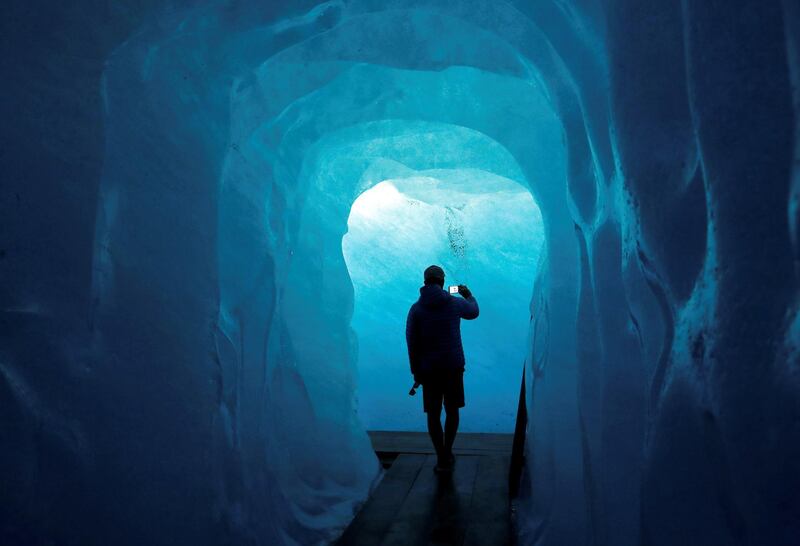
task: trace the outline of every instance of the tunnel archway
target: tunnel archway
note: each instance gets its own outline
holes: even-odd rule
[[[575,374],[555,363],[569,358],[575,309],[577,260],[570,209],[574,206],[591,220],[596,196],[571,203],[566,184],[595,196],[593,167],[601,155],[574,153],[565,157],[565,142],[589,144],[576,84],[564,76],[563,63],[541,32],[516,12],[502,3],[488,20],[466,5],[448,6],[458,17],[424,10],[368,11],[338,26],[339,8],[333,4],[283,27],[264,29],[265,42],[240,20],[246,41],[265,51],[264,58],[221,58],[214,52],[199,56],[207,13],[198,14],[198,33],[184,20],[181,32],[156,46],[149,35],[126,45],[108,66],[106,91],[109,108],[109,161],[102,191],[109,197],[125,190],[117,176],[129,170],[128,153],[141,147],[121,128],[144,107],[174,118],[193,119],[195,128],[228,127],[228,134],[202,131],[166,137],[180,149],[212,150],[211,162],[188,166],[185,171],[217,189],[216,231],[206,236],[217,249],[216,278],[219,312],[214,325],[222,419],[215,426],[226,441],[219,454],[222,461],[247,453],[252,466],[261,458],[275,462],[273,470],[254,481],[244,473],[227,478],[222,494],[252,505],[267,502],[278,515],[273,525],[283,525],[335,495],[356,504],[373,483],[376,470],[367,441],[353,415],[353,370],[346,316],[353,303],[339,246],[350,202],[371,183],[396,175],[396,164],[415,169],[478,168],[528,185],[542,210],[548,245],[532,307],[535,348],[526,365],[540,377],[545,361],[558,373]],[[96,258],[98,302],[110,301],[103,293],[111,260],[106,258],[119,210],[101,210]],[[477,48],[458,47],[443,57],[438,49],[445,37],[429,31],[432,25],[454,33],[452,43],[477,33],[487,41]],[[387,28],[397,29],[391,38],[364,35],[354,41],[345,28]],[[400,58],[394,45],[399,38],[426,45],[427,51]],[[322,533],[335,532],[334,521],[346,521],[348,503],[318,524]],[[271,56],[269,49],[306,32],[310,38]],[[567,498],[582,487],[577,479],[559,484],[559,495]],[[573,440],[544,439],[558,451],[574,451]],[[261,528],[250,516],[230,512],[221,517]],[[576,429],[577,411],[562,412],[565,426]],[[573,394],[561,393],[557,404],[569,409]],[[126,98],[138,95],[156,100],[125,105]],[[303,423],[305,433],[298,437],[287,423]],[[231,89],[227,108],[221,106],[222,89]],[[331,298],[325,302],[309,296],[319,289]],[[223,52],[237,43],[238,34],[231,32]],[[271,416],[265,423],[253,418],[260,413]],[[296,536],[315,532],[301,525]],[[313,35],[332,24],[336,30]]]

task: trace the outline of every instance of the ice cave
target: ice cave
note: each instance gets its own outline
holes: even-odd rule
[[[121,546],[311,545],[340,543],[392,475],[377,454],[368,431],[424,431],[420,400],[407,395],[412,382],[402,329],[428,264],[442,264],[449,282],[468,284],[481,304],[481,317],[462,326],[467,402],[460,419],[464,433],[512,435],[522,462],[518,496],[494,510],[511,525],[509,543],[543,546],[795,545],[800,535],[800,5],[797,0],[84,0],[7,0],[2,7],[2,181],[0,201],[0,545]],[[454,541],[423,535],[427,519],[360,544],[480,544],[485,513]],[[461,501],[482,508],[478,493]]]

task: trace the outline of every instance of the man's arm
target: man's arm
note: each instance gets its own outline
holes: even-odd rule
[[[411,372],[416,382],[419,371],[419,354],[417,346],[418,340],[418,336],[416,330],[416,322],[413,305],[408,314],[406,325],[406,338]]]
[[[477,301],[474,297],[469,289],[464,285],[459,285],[459,294],[465,299],[459,300],[459,309],[461,318],[468,320],[473,320],[479,316],[479,309]]]

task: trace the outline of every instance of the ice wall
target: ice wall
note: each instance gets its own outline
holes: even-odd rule
[[[349,208],[357,196],[377,182],[425,170],[476,169],[527,185],[541,208],[546,238],[545,259],[535,281],[527,372],[529,422],[520,529],[525,544],[792,544],[800,532],[800,456],[797,305],[800,21],[794,0],[662,1],[622,0],[460,1],[301,1],[53,2],[12,0],[4,5],[0,265],[0,419],[0,536],[6,544],[310,544],[334,538],[374,483],[378,469],[354,412],[355,375],[351,319],[353,294],[340,248]]]
[[[480,299],[482,321],[464,322],[461,327],[467,363],[464,380],[469,402],[461,412],[462,431],[513,433],[517,408],[520,374],[527,350],[530,296],[543,241],[542,217],[529,192],[515,182],[480,171],[414,171],[409,177],[381,182],[359,196],[350,210],[347,233],[342,240],[342,249],[354,290],[354,313],[350,324],[357,336],[357,409],[360,422],[369,430],[426,430],[421,397],[407,395],[411,383],[405,335],[405,323],[410,305],[418,298],[424,268],[435,262],[445,269],[447,285],[465,283]]]

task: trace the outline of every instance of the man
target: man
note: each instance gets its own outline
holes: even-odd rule
[[[455,460],[452,449],[459,423],[459,408],[465,406],[463,380],[465,362],[460,329],[460,319],[472,320],[479,316],[478,303],[465,285],[458,285],[458,292],[464,299],[451,296],[444,288],[445,275],[441,267],[433,265],[424,270],[424,285],[420,290],[420,298],[411,307],[407,318],[406,333],[410,364],[415,383],[421,383],[423,388],[423,403],[427,418],[428,430],[437,454],[436,472],[451,471]],[[446,413],[444,433],[441,424],[441,412],[443,403]]]

